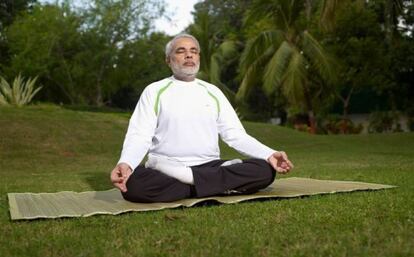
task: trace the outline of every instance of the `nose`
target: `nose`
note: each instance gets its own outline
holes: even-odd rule
[[[185,55],[185,59],[192,59],[193,57],[193,53],[191,51],[187,51]]]

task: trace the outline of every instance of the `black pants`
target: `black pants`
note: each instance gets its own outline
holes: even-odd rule
[[[275,171],[266,161],[258,159],[247,159],[240,163],[227,166],[220,166],[225,160],[216,160],[200,165],[191,167],[194,179],[194,185],[185,184],[156,170],[146,168],[143,166],[138,166],[131,175],[126,184],[127,192],[122,193],[124,198],[129,201],[146,203],[153,202],[170,202],[186,198],[203,197],[216,195],[239,194],[250,194],[268,186],[274,181],[275,175]]]

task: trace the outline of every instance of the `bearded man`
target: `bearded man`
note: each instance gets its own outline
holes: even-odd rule
[[[231,105],[224,95],[216,86],[196,78],[200,63],[200,46],[196,38],[187,34],[179,34],[166,45],[166,61],[174,75],[153,83],[145,88],[130,119],[119,162],[111,173],[111,181],[122,193],[125,200],[136,202],[168,202],[187,198],[234,194],[250,194],[266,187],[274,181],[276,172],[284,174],[294,167],[284,152],[271,149],[247,134]],[[220,160],[219,137],[231,147],[251,158],[243,160]],[[145,165],[139,165],[147,153],[148,159]]]

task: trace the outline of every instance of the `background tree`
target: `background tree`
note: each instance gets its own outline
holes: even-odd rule
[[[31,9],[33,5],[38,1],[34,0],[16,0],[10,1],[4,0],[0,2],[0,55],[1,59],[0,64],[0,73],[2,70],[2,64],[9,60],[8,45],[6,35],[6,28],[12,24],[15,18],[18,14]]]
[[[413,99],[407,86],[409,84],[402,78],[409,78],[410,68],[410,49],[408,42],[412,41],[412,36],[407,31],[411,26],[409,20],[406,24],[404,16],[409,13],[413,1],[397,1],[382,0],[369,2],[349,1],[338,13],[336,21],[337,25],[334,31],[323,35],[326,43],[334,53],[341,64],[340,78],[336,87],[337,95],[343,106],[343,112],[345,116],[350,112],[371,112],[377,110],[385,110],[390,109],[394,110],[406,108],[403,103],[407,99]],[[387,15],[389,6],[394,6],[392,22],[386,20],[392,16]],[[407,54],[404,58],[403,52]]]
[[[190,28],[190,33],[196,37],[199,40],[201,51],[200,71],[198,75],[199,78],[214,84],[220,88],[231,101],[234,97],[234,92],[225,85],[221,80],[222,74],[230,64],[234,61],[237,56],[236,42],[230,39],[224,40],[219,38],[221,31],[214,29],[211,19],[207,12],[197,13],[195,23]]]
[[[118,86],[111,99],[111,105],[126,109],[133,109],[138,101],[140,95],[145,87],[151,83],[171,75],[170,69],[165,62],[165,54],[164,49],[166,44],[171,38],[162,33],[153,33],[148,36],[142,37],[138,40],[126,43],[119,52],[119,56],[116,67],[115,67],[110,75],[110,80],[108,83]]]
[[[10,51],[13,57],[6,66],[5,72],[12,77],[21,72],[26,76],[39,76],[39,80],[45,86],[41,93],[42,99],[73,104],[90,104],[101,106],[105,102],[109,104],[112,97],[123,85],[114,80],[111,76],[117,76],[117,68],[120,63],[126,63],[119,58],[128,58],[122,54],[124,47],[140,40],[148,40],[149,30],[156,14],[162,11],[161,1],[138,1],[126,0],[120,1],[98,0],[88,5],[83,5],[81,9],[77,9],[70,5],[70,2],[65,2],[61,5],[49,4],[35,6],[32,12],[21,15],[9,28]],[[139,63],[143,63],[142,60],[134,59]],[[148,51],[147,59],[152,57]],[[163,59],[159,59],[159,63],[163,64]],[[139,70],[134,71],[139,75]]]
[[[95,96],[94,103],[99,106],[103,106],[104,97],[113,91],[113,85],[105,82],[109,81],[107,77],[117,65],[119,51],[130,41],[134,41],[147,34],[150,28],[152,21],[162,13],[163,9],[160,1],[136,0],[122,0],[118,1],[112,0],[94,0],[87,9],[83,10],[84,23],[81,28],[83,31],[83,42],[85,49],[88,49],[81,61],[86,69],[92,90]]]
[[[39,81],[45,86],[41,93],[44,99],[48,99],[53,98],[63,102],[73,103],[81,101],[81,95],[79,91],[81,84],[79,79],[74,75],[74,71],[82,68],[76,67],[74,60],[75,56],[79,53],[81,48],[78,30],[81,24],[80,18],[69,9],[51,5],[42,6],[37,4],[31,13],[27,13],[18,18],[8,29],[8,38],[10,45],[10,51],[13,56],[8,66],[5,70],[9,77],[13,77],[20,73],[32,77],[39,76]]]
[[[330,90],[330,86],[335,77],[333,63],[321,44],[308,30],[312,9],[309,1],[277,1],[259,0],[253,2],[247,18],[248,25],[265,18],[264,26],[266,29],[250,40],[241,58],[241,72],[243,79],[237,95],[238,100],[243,99],[255,85],[261,84],[269,96],[280,90],[287,99],[290,105],[298,107],[307,111],[311,130],[315,133],[316,125],[314,111],[321,99],[319,95]],[[301,16],[305,13],[305,17]]]
[[[197,37],[200,42],[201,52],[201,64],[199,77],[216,85],[222,90],[232,102],[238,87],[237,76],[237,67],[241,50],[243,46],[243,33],[241,33],[243,16],[246,9],[252,0],[244,0],[240,1],[232,0],[226,0],[222,1],[214,0],[207,0],[197,3],[194,8],[195,12],[193,13],[194,19],[194,24],[190,25],[187,31]]]
[[[238,106],[245,119],[268,120],[277,110],[281,113],[296,111],[310,118],[307,122],[314,128],[315,122],[314,116],[342,110],[343,114],[379,110],[401,110],[414,115],[413,69],[414,65],[414,44],[413,39],[414,9],[412,0],[380,0],[376,1],[352,0],[205,0],[195,4],[194,23],[186,29],[200,39],[202,59],[200,77],[221,87],[231,100],[237,90]],[[60,0],[52,4],[30,0],[0,1],[0,75],[9,80],[21,73],[26,77],[38,76],[43,88],[36,98],[45,101],[73,104],[106,105],[131,109],[135,104],[143,88],[152,81],[160,79],[171,74],[164,62],[164,46],[170,37],[162,33],[152,33],[153,20],[163,13],[163,1],[125,0]],[[339,65],[332,65],[332,56]]]
[[[14,19],[20,12],[25,11],[29,9],[33,6],[33,4],[37,2],[36,0],[16,0],[10,1],[4,0],[0,2],[0,29],[2,29],[8,26],[12,23]]]
[[[375,92],[379,85],[383,85],[387,83],[392,83],[386,78],[388,58],[387,53],[383,39],[384,35],[380,23],[378,23],[378,17],[374,10],[368,5],[350,1],[342,8],[337,12],[336,25],[335,30],[330,33],[324,35],[326,44],[335,55],[340,64],[339,73],[339,78],[336,85],[336,96],[342,104],[343,115],[346,120],[350,109],[352,95],[363,92]]]

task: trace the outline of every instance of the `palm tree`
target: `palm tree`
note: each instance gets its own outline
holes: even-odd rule
[[[386,41],[389,46],[390,46],[393,39],[394,32],[396,31],[398,24],[398,16],[402,13],[403,9],[404,0],[385,0],[384,5],[384,27],[386,35]]]
[[[311,132],[315,132],[316,126],[314,111],[317,97],[323,92],[329,90],[335,78],[335,71],[333,62],[317,39],[308,31],[308,24],[311,20],[311,16],[316,7],[321,7],[321,17],[326,20],[334,8],[337,1],[289,0],[256,0],[252,5],[246,21],[247,25],[259,17],[271,20],[271,28],[258,34],[248,42],[241,58],[241,66],[242,82],[236,96],[236,100],[242,100],[251,90],[254,85],[262,84],[264,90],[269,96],[279,89],[291,105],[307,110]],[[305,13],[305,23],[303,19],[303,13]]]
[[[221,80],[222,71],[225,70],[226,66],[233,62],[236,57],[237,59],[237,51],[236,42],[232,40],[223,40],[218,37],[219,31],[214,31],[212,27],[210,18],[207,12],[202,12],[197,15],[195,23],[190,27],[190,31],[198,40],[200,44],[202,58],[201,59],[200,71],[198,75],[199,78],[208,81],[213,84],[214,84],[220,88],[230,101],[234,101],[235,93],[226,86]]]

